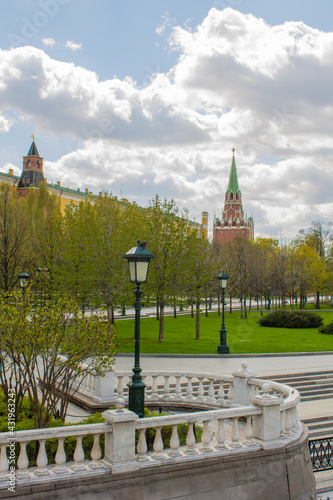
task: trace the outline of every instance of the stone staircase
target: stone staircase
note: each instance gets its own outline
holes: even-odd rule
[[[270,377],[273,380],[290,385],[298,390],[302,398],[302,402],[323,399],[333,398],[333,370],[331,371],[320,371],[298,374],[282,375],[278,375]],[[333,407],[332,409],[332,416],[333,414]]]
[[[329,436],[333,436],[333,370],[324,372],[320,371],[299,374],[279,375],[269,377],[273,380],[290,385],[298,390],[301,396],[301,402],[307,402],[314,401],[314,416],[302,420],[307,426],[309,430],[309,438],[312,439],[320,438]],[[320,415],[320,401],[325,399],[332,399],[331,415]],[[318,407],[318,415],[315,415],[316,411],[316,407]],[[316,405],[315,401],[319,401]]]

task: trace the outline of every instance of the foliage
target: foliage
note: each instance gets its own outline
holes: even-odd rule
[[[14,287],[18,280],[17,275],[22,272],[27,260],[27,256],[26,245],[28,241],[29,234],[26,215],[24,208],[25,200],[18,200],[15,189],[10,186],[1,184],[0,187],[0,288],[5,291],[9,291]]]
[[[323,323],[323,319],[318,315],[314,313],[309,312],[285,311],[281,310],[281,311],[272,312],[261,318],[260,317],[259,324],[263,326],[282,328],[314,328],[319,326]]]
[[[80,375],[82,379],[91,372],[99,374],[110,368],[113,362],[114,345],[109,333],[107,325],[103,319],[93,314],[87,318],[81,313],[78,303],[64,295],[55,301],[49,300],[45,306],[34,305],[32,292],[28,290],[23,299],[11,294],[5,296],[0,303],[0,375],[1,383],[7,399],[11,387],[15,388],[15,398],[16,402],[15,415],[19,415],[23,396],[27,394],[31,403],[36,427],[46,427],[57,410],[61,419],[65,418],[70,393],[75,393],[79,386],[73,384]]]
[[[319,327],[318,331],[321,333],[326,334],[333,335],[333,321],[327,325],[323,325]]]

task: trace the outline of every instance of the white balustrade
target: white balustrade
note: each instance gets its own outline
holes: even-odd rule
[[[17,471],[16,478],[19,483],[33,479],[38,479],[43,480],[47,477],[56,475],[62,477],[79,472],[81,473],[89,470],[89,466],[93,469],[106,469],[106,466],[100,460],[102,455],[99,440],[101,434],[112,433],[112,427],[106,423],[101,424],[93,424],[61,427],[57,427],[46,429],[36,429],[25,431],[16,431],[14,441],[9,432],[0,434],[0,447],[1,451],[0,460],[0,489],[1,487],[1,481],[5,481],[9,468],[9,463],[7,455],[9,452],[11,461],[14,455],[11,453],[10,446],[15,447],[15,443],[19,443],[19,455],[17,461]],[[74,456],[74,462],[69,463],[67,460],[64,443],[66,438],[75,436],[77,441]],[[28,443],[34,441],[38,444],[37,467],[29,467],[29,459],[27,449]],[[85,460],[82,441],[83,437],[89,435],[94,435],[94,443],[91,450],[91,460]],[[46,448],[46,442],[51,439],[57,439],[57,448],[55,456],[55,464],[49,464]]]
[[[15,444],[19,454],[17,461],[17,482],[55,480],[76,475],[121,472],[165,463],[169,461],[199,460],[208,456],[243,453],[252,453],[257,450],[284,446],[301,436],[302,428],[298,420],[297,407],[300,397],[297,391],[286,385],[255,378],[247,368],[247,363],[242,363],[243,369],[231,375],[218,376],[213,374],[146,372],[143,378],[147,386],[146,401],[176,404],[194,406],[207,406],[206,411],[192,412],[138,419],[137,415],[123,408],[125,402],[122,398],[128,394],[127,382],[132,376],[131,372],[115,373],[117,392],[117,410],[109,410],[103,413],[107,423],[72,426],[16,432],[14,444],[11,444],[9,432],[0,434],[0,493],[8,475],[9,461],[15,451]],[[28,442],[38,442],[38,453],[35,467],[29,467],[27,448]],[[73,458],[69,463],[65,450],[65,439],[72,436],[77,439]],[[93,373],[81,381],[87,391],[96,392],[99,382]],[[55,464],[50,464],[47,454],[47,443],[51,438],[57,441]],[[90,453],[90,459],[84,459],[83,437],[91,434],[94,440]],[[171,427],[170,445],[166,449],[162,437],[166,426]],[[152,450],[148,450],[147,431],[154,428],[155,434]],[[180,443],[179,426],[187,426],[185,442]],[[105,455],[103,459],[99,438],[105,435]],[[135,434],[137,430],[139,437],[135,451]]]

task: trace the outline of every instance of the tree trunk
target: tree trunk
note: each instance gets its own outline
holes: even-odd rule
[[[316,296],[316,300],[315,307],[316,309],[320,309],[320,293],[321,292],[317,291]]]
[[[107,316],[108,326],[108,330],[110,337],[111,339],[112,337],[112,326],[114,323],[114,314],[112,304],[107,304]]]
[[[164,342],[164,303],[161,303],[159,307],[160,311],[159,324],[159,337],[158,341],[160,342]]]
[[[200,302],[196,302],[196,332],[195,339],[198,340],[200,339],[199,323],[200,319]]]

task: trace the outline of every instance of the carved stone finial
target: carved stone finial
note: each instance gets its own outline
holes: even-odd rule
[[[116,411],[118,412],[122,412],[125,410],[123,409],[125,405],[125,399],[120,397],[116,399],[115,405],[117,409]]]
[[[270,395],[271,387],[270,383],[267,382],[262,385],[263,398],[268,398],[272,397]]]

